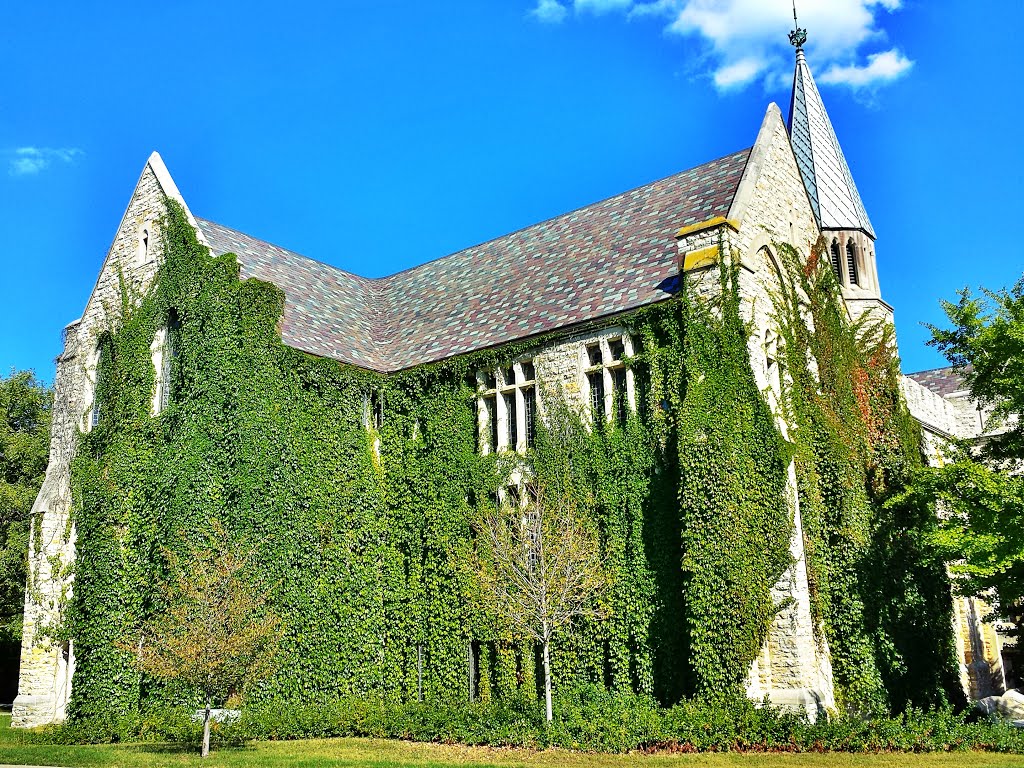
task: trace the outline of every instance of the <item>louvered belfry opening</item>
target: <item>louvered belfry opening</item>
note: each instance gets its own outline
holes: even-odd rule
[[[851,237],[847,243],[846,247],[847,259],[847,265],[850,283],[852,285],[860,285],[860,281],[857,262],[856,245]]]
[[[837,239],[833,239],[831,245],[830,251],[831,259],[831,265],[835,278],[839,284],[843,284],[843,279],[840,252],[840,247]]]

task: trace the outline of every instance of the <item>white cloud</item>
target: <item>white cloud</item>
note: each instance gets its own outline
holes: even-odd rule
[[[743,86],[747,84],[758,75],[764,67],[764,63],[760,58],[748,57],[718,68],[713,77],[716,87],[722,90]]]
[[[770,83],[788,73],[793,59],[787,36],[793,25],[791,2],[783,0],[678,0],[674,3],[654,0],[669,19],[669,30],[677,35],[701,37],[710,44],[714,82],[720,87],[734,87],[760,78]],[[871,56],[866,67],[855,65],[861,46],[885,38],[878,24],[878,13],[898,11],[902,0],[802,0],[799,4],[800,26],[808,30],[808,55],[817,68],[845,65],[865,70],[862,85],[885,81],[881,78],[871,78],[867,70],[873,66]],[[830,82],[854,85],[855,75],[847,79],[836,79]],[[754,61],[761,63],[755,72],[752,66]],[[907,59],[903,71],[911,64]]]
[[[868,62],[866,66],[851,65],[841,66],[835,64],[818,79],[824,83],[848,85],[856,89],[887,82],[897,79],[909,71],[914,64],[898,50],[894,49],[868,56]]]
[[[75,148],[20,147],[13,150],[9,166],[9,174],[13,176],[21,176],[34,175],[44,170],[54,163],[72,163],[79,156],[83,154],[82,150]]]
[[[622,11],[630,18],[663,18],[670,34],[701,39],[707,44],[709,74],[718,88],[725,89],[741,87],[759,80],[773,86],[789,78],[793,59],[787,36],[793,25],[791,0],[562,0],[540,0],[534,13],[540,17],[541,7],[555,4],[559,22],[563,19],[570,3],[577,13]],[[798,0],[800,26],[808,30],[808,56],[817,71],[828,72],[823,82],[861,88],[891,81],[908,70],[913,62],[894,50],[868,54],[865,61],[863,47],[885,41],[886,35],[879,25],[879,15],[899,11],[904,0]]]
[[[565,18],[567,14],[567,9],[557,0],[538,0],[538,5],[529,13],[542,22],[556,24],[562,22]]]

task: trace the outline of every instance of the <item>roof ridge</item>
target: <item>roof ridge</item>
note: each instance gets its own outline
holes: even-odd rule
[[[949,365],[941,366],[934,368],[911,372],[903,375],[908,376],[912,376],[946,370],[953,370],[962,366]]]
[[[323,261],[297,252],[290,249],[212,220],[196,216],[197,222],[213,225],[293,255],[325,266],[352,277],[372,283],[385,283],[398,276],[450,257],[455,256],[543,225],[626,196],[630,194],[734,157],[750,152],[753,147],[747,147],[697,165],[636,186],[624,191],[620,192],[505,233],[490,238],[380,277],[366,277]]]
[[[558,220],[620,198],[644,189],[673,179],[745,153],[749,154],[753,147],[748,147],[719,157],[715,159],[636,186],[622,192],[614,194],[519,228],[487,239],[413,266],[408,267],[386,276],[372,279],[385,281],[434,263],[487,245]]]
[[[382,278],[369,278],[336,266],[327,262],[303,254],[270,241],[259,238],[237,229],[203,217],[195,216],[196,221],[201,224],[209,224],[220,228],[249,239],[257,243],[271,247],[305,260],[324,266],[348,276],[363,281],[371,282]]]

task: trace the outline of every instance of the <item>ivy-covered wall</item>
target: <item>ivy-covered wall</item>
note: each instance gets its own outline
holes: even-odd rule
[[[504,482],[502,462],[477,452],[476,370],[495,367],[553,340],[533,340],[383,377],[284,347],[277,330],[284,297],[273,285],[240,278],[233,256],[209,257],[177,203],[169,201],[162,231],[164,261],[150,290],[142,298],[127,295],[116,325],[100,338],[99,424],[82,438],[72,467],[73,513],[78,540],[74,595],[68,627],[77,659],[70,712],[77,717],[131,710],[149,701],[190,697],[134,673],[128,646],[139,641],[141,622],[161,607],[157,585],[167,574],[167,552],[182,553],[215,518],[256,552],[252,573],[286,627],[278,673],[249,696],[252,701],[320,701],[351,694],[427,700],[536,696],[536,656],[529,643],[497,632],[495,620],[479,611],[464,564],[473,522]],[[899,537],[929,524],[915,512],[887,511],[881,504],[917,448],[892,378],[878,378],[876,396],[889,399],[890,415],[871,428],[886,436],[867,445],[861,433],[839,429],[862,400],[836,401],[832,420],[818,430],[817,410],[799,400],[803,379],[794,374],[795,417],[802,427],[790,444],[781,437],[750,368],[736,276],[723,266],[719,301],[713,306],[688,292],[623,319],[638,350],[632,360],[639,409],[624,425],[591,429],[551,395],[548,421],[525,460],[542,483],[577,498],[598,520],[612,584],[607,621],[577,627],[552,648],[556,686],[590,682],[651,694],[668,704],[688,695],[738,694],[776,613],[770,591],[788,565],[792,514],[785,497],[787,466],[794,455],[801,475],[801,500],[811,512],[817,622],[835,648],[848,700],[900,704],[934,699],[942,675],[921,678],[906,652],[921,631],[936,652],[929,669],[941,669],[950,628],[919,622],[947,596],[931,562]],[[159,416],[150,413],[155,382],[150,345],[161,327],[171,327],[171,398]],[[920,598],[882,610],[893,586],[869,581],[868,557],[883,556]],[[366,400],[384,403],[380,433],[364,425]],[[807,335],[790,330],[786,347],[796,356]]]
[[[892,326],[866,317],[851,320],[828,262],[825,241],[820,239],[807,258],[785,243],[777,246],[788,279],[775,304],[789,383],[785,399],[792,432],[815,624],[830,644],[840,706],[863,713],[964,703],[951,627],[952,597],[945,565],[924,540],[936,523],[934,508],[891,501],[923,460],[920,428],[900,395],[900,371]]]

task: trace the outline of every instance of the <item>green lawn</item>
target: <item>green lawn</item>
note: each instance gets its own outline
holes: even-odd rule
[[[0,716],[0,764],[79,766],[211,766],[272,766],[304,768],[342,766],[393,768],[400,766],[461,766],[468,768],[491,766],[582,766],[598,768],[668,768],[672,766],[766,768],[893,768],[905,766],[913,768],[995,768],[1024,767],[1024,756],[969,753],[926,755],[879,755],[869,756],[840,754],[804,755],[600,755],[551,750],[541,751],[476,748],[367,739],[314,740],[282,742],[258,742],[248,747],[216,750],[205,763],[196,753],[174,745],[151,744],[76,746],[20,745],[9,727],[9,715]]]

